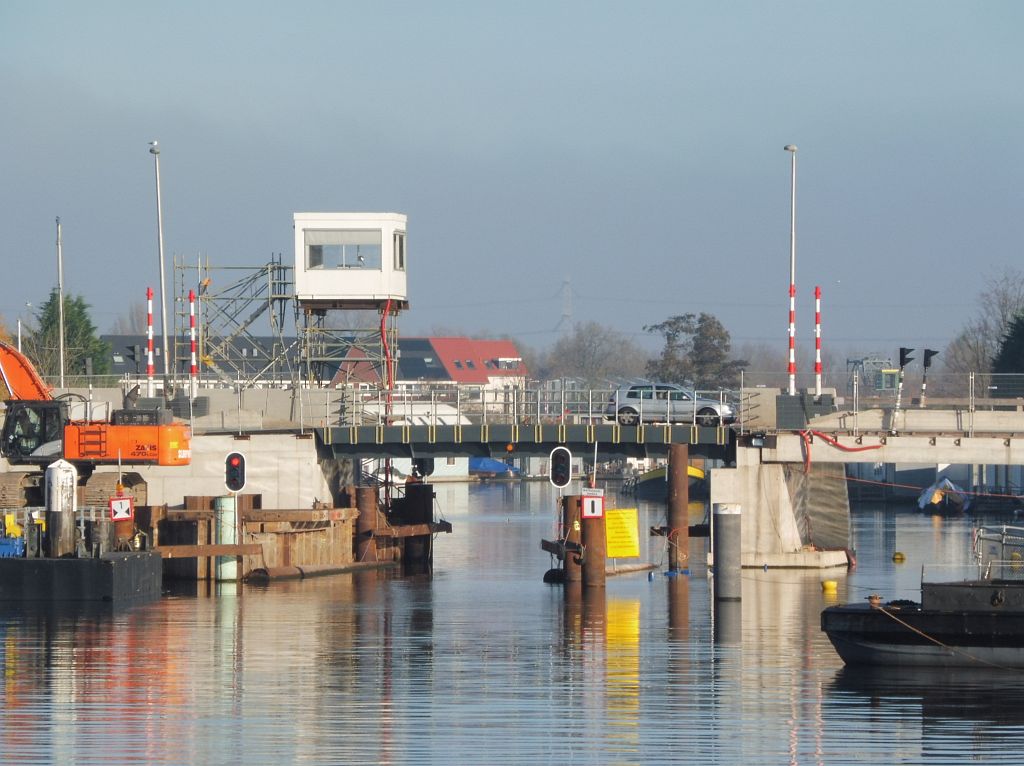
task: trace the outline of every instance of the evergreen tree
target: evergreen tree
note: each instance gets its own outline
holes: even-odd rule
[[[1005,334],[1002,339],[992,365],[992,372],[1007,374],[1014,373],[1019,374],[1024,373],[1024,312],[1017,314],[1011,321]]]
[[[109,374],[111,367],[111,350],[108,344],[99,339],[89,313],[89,306],[82,297],[64,295],[64,331],[65,383],[70,386],[69,379],[79,378],[88,372],[90,367],[93,375]],[[53,381],[60,373],[59,312],[58,290],[54,289],[47,300],[40,308],[36,316],[37,327],[29,332],[23,339],[25,351],[32,360],[41,375]]]
[[[695,314],[690,313],[671,317],[660,323],[643,327],[645,331],[663,335],[665,344],[660,356],[647,364],[648,374],[659,381],[689,385],[697,389],[735,388],[739,385],[739,372],[747,366],[746,360],[730,359],[731,342],[729,333],[717,318],[707,313]]]

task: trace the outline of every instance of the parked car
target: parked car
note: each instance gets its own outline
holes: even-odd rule
[[[696,396],[694,392],[673,384],[648,384],[626,385],[612,394],[605,411],[605,419],[616,419],[621,425],[634,425],[641,422],[680,423],[695,423],[702,426],[714,426],[733,422],[736,418],[735,409],[725,401]]]

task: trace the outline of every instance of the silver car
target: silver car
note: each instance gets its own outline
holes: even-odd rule
[[[715,426],[732,422],[737,418],[734,409],[727,402],[696,396],[694,392],[672,384],[635,384],[620,388],[612,396],[608,403],[605,414],[606,419],[616,419],[622,425],[632,425],[649,422],[662,423],[695,423],[702,426]]]

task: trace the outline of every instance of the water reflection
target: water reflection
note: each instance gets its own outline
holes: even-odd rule
[[[666,577],[662,571],[610,577],[605,589],[551,587],[540,582],[549,562],[538,541],[551,533],[557,499],[548,485],[438,485],[438,502],[457,531],[436,541],[433,578],[402,578],[386,569],[230,590],[194,586],[137,609],[7,609],[0,613],[0,643],[3,653],[3,760],[21,763],[89,762],[262,763],[660,763],[683,757],[695,763],[961,763],[968,758],[1014,764],[1024,748],[1023,680],[1016,674],[846,671],[818,627],[822,573],[796,570],[743,570],[742,601],[714,604],[703,564],[704,540],[691,540],[691,576]],[[895,598],[917,586],[922,561],[967,561],[971,529],[963,521],[935,523],[918,515],[869,510],[856,514],[853,525],[860,561],[857,571],[835,573],[841,602],[878,589]],[[662,561],[665,539],[653,538],[643,545],[644,560]],[[658,525],[661,508],[640,505],[641,528]],[[907,554],[906,565],[891,561],[895,546]]]

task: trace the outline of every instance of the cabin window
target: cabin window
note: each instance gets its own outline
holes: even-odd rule
[[[405,271],[405,244],[406,236],[405,232],[395,232],[393,241],[394,259],[394,271]]]
[[[304,230],[307,270],[332,269],[356,269],[381,270],[381,230],[308,230]]]

